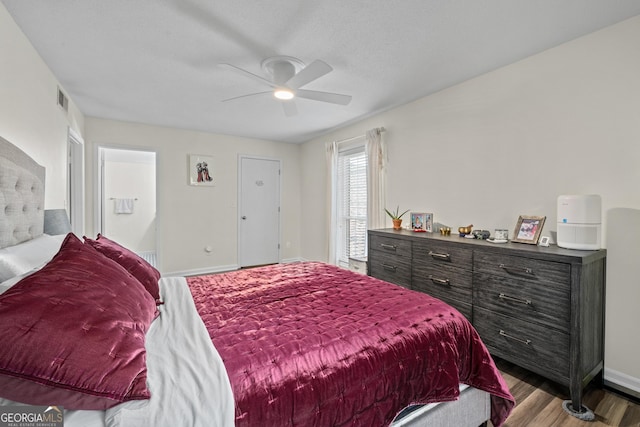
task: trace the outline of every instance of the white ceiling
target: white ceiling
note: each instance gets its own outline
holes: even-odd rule
[[[1,0],[80,110],[88,116],[295,143],[307,141],[328,131],[413,100],[636,15],[640,14],[640,0],[320,0],[316,1],[272,0],[81,0]],[[217,65],[227,62],[262,76],[261,61],[273,55],[293,56],[308,64],[319,58],[333,67],[333,71],[303,88],[352,95],[353,99],[347,107],[298,98],[298,116],[286,117],[280,104],[270,94],[222,103],[223,99],[269,89],[258,82]]]

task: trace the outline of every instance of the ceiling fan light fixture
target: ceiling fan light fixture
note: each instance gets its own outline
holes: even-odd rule
[[[284,100],[289,100],[294,98],[294,92],[289,89],[283,88],[279,88],[274,91],[274,95],[277,99]]]

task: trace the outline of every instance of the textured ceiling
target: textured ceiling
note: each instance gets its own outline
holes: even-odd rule
[[[225,134],[289,142],[303,142],[341,126],[416,99],[620,21],[640,14],[640,0],[457,0],[326,0],[320,1],[252,0],[1,0],[70,96],[84,114],[89,116]],[[269,94],[221,103],[226,98],[268,90],[266,85],[218,65],[226,62],[267,78],[260,66],[265,58],[276,55],[294,56],[307,64],[318,58],[332,66],[334,70],[303,88],[351,95],[353,99],[347,107],[297,98],[298,115],[286,117],[280,104]]]

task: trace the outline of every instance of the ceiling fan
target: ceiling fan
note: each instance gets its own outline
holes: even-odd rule
[[[293,116],[297,114],[297,108],[294,101],[296,97],[342,105],[348,105],[353,97],[348,95],[303,89],[300,88],[332,71],[332,67],[320,60],[316,60],[306,66],[300,59],[287,56],[276,56],[265,59],[261,64],[262,68],[271,79],[267,79],[243,69],[227,63],[220,64],[220,66],[239,72],[272,88],[271,90],[243,95],[223,100],[225,102],[247,97],[272,93],[274,97],[282,101],[282,105],[286,116]]]

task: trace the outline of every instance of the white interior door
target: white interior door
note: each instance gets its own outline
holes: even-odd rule
[[[238,258],[240,267],[279,263],[280,218],[280,160],[266,159],[240,156],[239,161],[239,204],[238,208],[239,218],[239,251]]]

